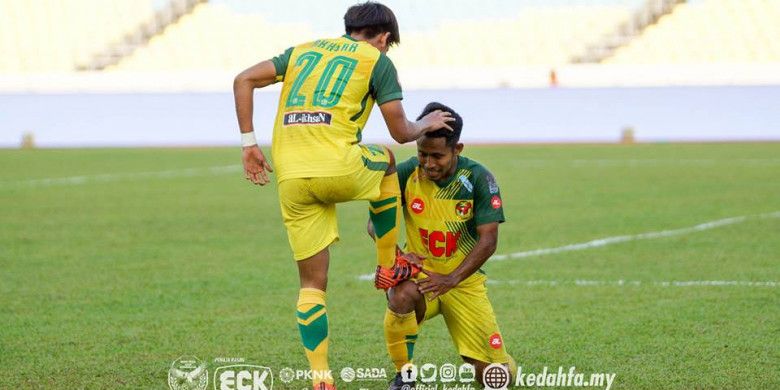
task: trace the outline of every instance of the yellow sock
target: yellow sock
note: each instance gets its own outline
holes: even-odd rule
[[[387,308],[384,322],[384,329],[386,344],[389,354],[395,366],[397,372],[400,372],[404,365],[411,362],[413,358],[414,347],[418,334],[418,325],[416,320],[416,316],[414,311],[404,314],[398,314]]]
[[[380,197],[376,200],[370,202],[370,218],[374,227],[376,248],[377,248],[377,263],[382,266],[388,268],[392,267],[395,261],[396,255],[396,247],[398,239],[401,214],[403,211],[401,207],[400,192],[400,187],[397,172],[383,177],[380,186]]]
[[[297,304],[297,320],[302,342],[304,346],[306,355],[309,362],[314,384],[321,382],[333,383],[333,379],[330,373],[328,363],[328,322],[325,304],[325,292],[318,289],[310,288],[302,288],[299,293],[299,298]]]

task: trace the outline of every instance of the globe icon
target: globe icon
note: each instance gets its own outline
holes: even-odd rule
[[[483,374],[483,382],[487,389],[491,389],[495,390],[500,389],[506,389],[509,383],[509,375],[507,369],[503,365],[497,364],[490,364],[485,370]]]

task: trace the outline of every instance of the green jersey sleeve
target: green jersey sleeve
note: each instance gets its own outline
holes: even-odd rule
[[[395,67],[391,60],[383,53],[381,53],[373,69],[370,83],[371,93],[378,106],[389,101],[403,99],[401,86],[398,81],[397,72]]]
[[[293,49],[293,47],[290,47],[278,56],[272,58],[271,60],[274,65],[276,72],[276,81],[283,81]]]
[[[412,174],[418,165],[417,158],[413,157],[399,164],[397,164],[396,168],[401,191],[401,198],[402,204],[405,204],[404,196],[406,184],[409,178]]]
[[[475,203],[474,217],[476,225],[480,225],[493,222],[501,223],[505,221],[503,210],[503,204],[499,188],[494,176],[488,171],[482,167],[473,170],[475,179],[474,186],[474,205]]]

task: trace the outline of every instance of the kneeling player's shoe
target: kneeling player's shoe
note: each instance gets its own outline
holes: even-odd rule
[[[313,390],[336,390],[336,388],[334,384],[330,384],[325,382],[319,382],[313,386]]]
[[[375,287],[378,289],[382,289],[386,290],[395,286],[402,281],[414,277],[421,271],[421,267],[411,262],[403,255],[397,255],[395,263],[392,268],[386,268],[381,266],[377,266],[375,277]]]
[[[416,385],[416,381],[404,382],[401,373],[397,373],[394,379],[390,383],[388,390],[414,390]]]

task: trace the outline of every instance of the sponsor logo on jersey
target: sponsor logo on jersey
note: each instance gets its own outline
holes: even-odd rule
[[[470,218],[473,206],[471,202],[467,201],[460,201],[456,204],[455,209],[456,215],[462,219]]]
[[[494,195],[491,199],[491,206],[495,209],[502,207],[502,202],[499,196],[498,195]]]
[[[489,341],[490,347],[494,349],[499,349],[502,347],[503,343],[501,336],[497,333],[495,333],[490,336]]]
[[[425,207],[425,205],[423,201],[419,198],[415,198],[410,204],[410,208],[415,214],[419,214],[423,212]]]
[[[419,231],[422,243],[428,250],[430,254],[436,257],[450,257],[458,250],[458,242],[461,236],[461,232],[456,232],[430,231],[420,228]]]
[[[332,117],[330,113],[324,112],[289,112],[284,115],[284,126],[297,125],[307,125],[311,124],[324,125],[330,125]]]
[[[489,173],[486,177],[489,191],[492,194],[496,194],[499,192],[499,188],[493,175]]]

